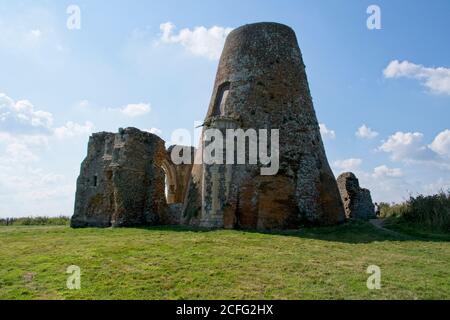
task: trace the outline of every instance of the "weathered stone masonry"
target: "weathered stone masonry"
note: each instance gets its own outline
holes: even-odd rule
[[[347,218],[350,219],[367,220],[376,218],[375,211],[375,207],[372,201],[371,195],[369,190],[361,188],[359,182],[358,178],[352,173],[348,172],[340,175],[337,180],[340,192],[344,206]]]
[[[204,129],[218,129],[224,133],[228,129],[268,129],[279,129],[280,170],[275,176],[264,176],[260,174],[261,165],[189,164],[174,165],[171,159],[172,147],[166,150],[164,141],[155,135],[132,128],[122,130],[118,133],[97,133],[90,138],[87,157],[83,163],[77,185],[75,213],[72,219],[72,227],[88,227],[131,226],[165,224],[183,224],[211,228],[278,229],[295,229],[304,224],[333,225],[345,221],[346,217],[342,201],[346,202],[347,217],[361,216],[369,212],[368,197],[364,195],[364,209],[347,209],[355,206],[355,201],[349,206],[346,196],[341,197],[336,180],[330,168],[325,152],[310,92],[302,56],[294,30],[284,25],[273,23],[259,23],[244,26],[234,30],[227,38],[220,61],[210,105],[205,120]],[[204,146],[202,142],[195,156],[197,160],[201,159]],[[184,152],[196,152],[193,148],[183,147]]]
[[[228,128],[280,130],[280,172],[275,176],[261,176],[259,165],[194,165],[189,191],[188,201],[185,205],[184,216],[191,224],[205,227],[267,229],[281,229],[298,228],[302,223],[323,224],[335,224],[346,220],[335,178],[327,161],[310,93],[302,57],[294,31],[285,25],[273,23],[260,23],[239,27],[228,36],[220,61],[211,102],[205,121],[205,129],[215,128],[224,132]]]
[[[169,172],[177,174],[177,167],[173,165],[167,155],[164,141],[155,135],[132,128],[126,128],[116,134],[103,132],[95,134],[90,138],[87,157],[82,163],[80,175],[77,182],[77,190],[74,215],[71,222],[72,227],[120,227],[179,223],[180,217],[173,213],[168,206],[165,194],[165,177],[164,168]],[[174,192],[182,195],[185,191],[173,189]]]

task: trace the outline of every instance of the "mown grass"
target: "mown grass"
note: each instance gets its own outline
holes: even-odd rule
[[[114,229],[88,229],[74,230],[63,226],[19,227],[0,227],[0,299],[450,299],[450,242],[418,240],[386,233],[365,223],[351,223],[340,227],[309,229],[293,232],[267,234],[238,231],[198,231],[182,228]],[[378,265],[382,271],[382,290],[372,291],[367,289],[367,268],[371,265]],[[74,291],[66,289],[67,269],[71,264],[81,267],[81,290]]]

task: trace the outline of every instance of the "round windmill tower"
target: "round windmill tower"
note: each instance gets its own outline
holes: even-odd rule
[[[321,224],[335,224],[345,220],[345,215],[337,184],[326,157],[319,126],[313,105],[301,52],[294,31],[287,26],[275,23],[257,23],[243,26],[231,32],[226,41],[220,61],[210,105],[206,116],[204,129],[217,129],[225,133],[227,129],[279,130],[279,170],[276,175],[262,176],[260,164],[231,165],[223,164],[194,164],[189,189],[184,208],[185,219],[203,227],[266,229],[285,229],[298,228],[302,223]],[[203,153],[202,145],[198,152]]]

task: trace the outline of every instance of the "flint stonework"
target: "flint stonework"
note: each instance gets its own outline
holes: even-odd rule
[[[187,198],[184,208],[184,219],[194,225],[210,228],[280,229],[294,229],[305,223],[331,225],[345,221],[345,215],[335,178],[327,160],[310,92],[302,56],[294,31],[287,26],[275,23],[258,23],[244,26],[231,32],[226,41],[220,61],[210,105],[206,116],[204,129],[219,129],[225,134],[227,129],[269,129],[279,129],[280,171],[274,176],[261,176],[261,165],[194,165]],[[201,144],[198,152],[203,152]]]
[[[183,172],[190,171],[191,166],[177,166],[172,163],[165,148],[165,142],[156,135],[133,128],[119,129],[119,133],[108,133],[104,132],[93,134],[89,141],[88,154],[81,166],[81,171],[77,183],[77,189],[74,215],[71,221],[71,227],[114,227],[145,226],[163,224],[178,224],[180,220],[180,209],[168,208],[166,193],[166,176],[170,184],[168,194],[175,193],[169,204],[183,202],[187,177],[183,177]]]
[[[338,185],[346,213],[346,217],[350,219],[367,220],[376,218],[375,211],[375,207],[372,201],[372,198],[369,190],[361,188],[359,184],[359,180],[357,178],[354,174],[349,172],[341,175],[337,178]]]
[[[72,227],[119,227],[181,224],[209,228],[252,229],[263,230],[296,229],[304,225],[336,225],[348,218],[369,216],[369,191],[350,187],[352,179],[344,178],[340,184],[341,192],[328,163],[310,91],[302,55],[294,31],[285,25],[274,23],[258,23],[243,26],[231,32],[227,38],[219,64],[210,104],[204,121],[203,130],[217,129],[225,136],[229,129],[258,130],[266,129],[272,135],[274,130],[279,130],[279,171],[274,175],[262,175],[263,164],[210,164],[201,162],[205,146],[202,142],[197,150],[191,147],[173,146],[166,150],[164,141],[157,136],[134,128],[120,129],[118,133],[96,133],[90,138],[87,157],[82,164],[77,186],[75,212],[71,222]],[[188,154],[196,157],[196,165],[192,162],[179,164],[173,159]],[[224,142],[223,151],[229,153]],[[250,156],[246,148],[246,159]]]

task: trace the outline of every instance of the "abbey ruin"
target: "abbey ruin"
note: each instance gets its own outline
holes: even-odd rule
[[[301,52],[294,31],[287,26],[275,23],[259,23],[243,26],[231,32],[226,41],[219,65],[212,96],[203,127],[204,132],[212,129],[224,133],[229,129],[279,130],[277,154],[279,158],[279,168],[275,175],[261,175],[262,164],[240,164],[192,162],[178,164],[173,161],[173,153],[195,153],[195,159],[202,158],[207,143],[204,139],[196,150],[190,147],[174,146],[166,150],[164,141],[156,135],[132,128],[120,129],[118,133],[97,133],[90,138],[87,157],[82,164],[77,186],[75,212],[71,222],[73,227],[95,227],[179,224],[210,228],[236,228],[266,230],[277,229],[297,229],[304,224],[319,225],[330,225],[342,223],[348,218],[366,218],[371,215],[365,190],[362,197],[366,204],[353,208],[361,200],[348,202],[361,194],[360,190],[350,191],[348,179],[344,181],[340,191],[326,156],[318,122],[314,109]]]

